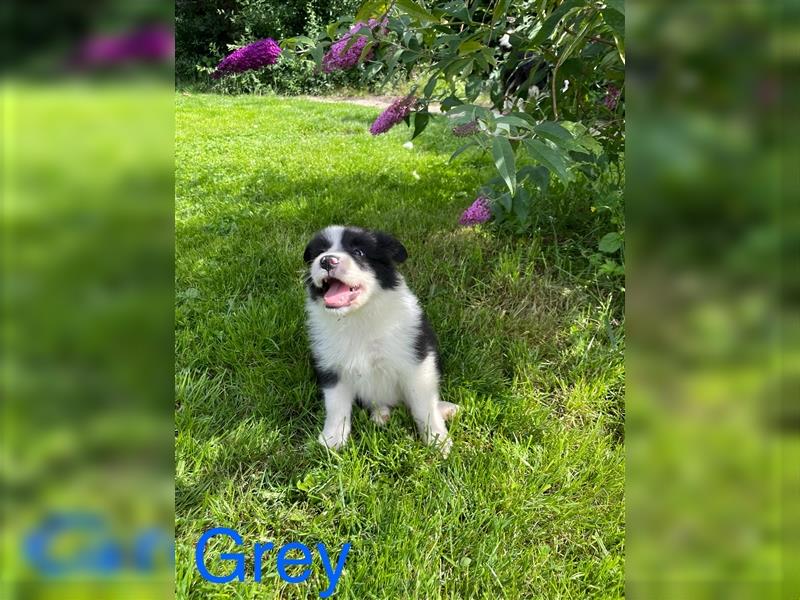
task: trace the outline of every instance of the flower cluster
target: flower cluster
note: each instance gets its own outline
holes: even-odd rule
[[[128,62],[141,62],[146,63],[171,61],[174,56],[174,32],[163,26],[156,25],[139,28],[117,35],[91,37],[82,43],[70,60],[71,65],[82,68],[90,68],[110,66]]]
[[[459,224],[466,226],[481,224],[490,220],[492,216],[488,198],[484,196],[478,196],[475,200],[464,212],[459,219]]]
[[[379,115],[370,128],[371,135],[378,135],[389,131],[392,127],[405,119],[410,113],[412,107],[416,104],[417,100],[413,95],[398,99],[394,102]]]
[[[621,95],[621,90],[612,85],[607,88],[607,92],[605,97],[602,103],[611,111],[615,110]]]
[[[332,44],[327,53],[322,58],[322,72],[329,73],[338,70],[347,70],[356,66],[367,43],[367,36],[357,34],[364,26],[372,30],[381,25],[385,26],[387,21],[381,23],[376,19],[371,19],[366,23],[359,21],[354,24],[349,31],[339,40]],[[365,60],[371,59],[374,53],[374,49],[370,49],[369,53],[365,56]],[[355,40],[351,42],[353,36],[357,36]]]
[[[281,52],[279,45],[272,38],[268,38],[254,42],[235,51],[226,57],[221,61],[212,75],[215,80],[225,75],[258,69],[266,66],[275,64]]]
[[[452,134],[457,137],[465,137],[473,135],[478,132],[478,125],[476,121],[471,121],[464,124],[455,126],[452,129]]]

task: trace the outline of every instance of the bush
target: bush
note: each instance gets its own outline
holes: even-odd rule
[[[269,68],[229,75],[217,80],[212,80],[210,75],[215,70],[216,62],[213,66],[201,65],[196,67],[200,79],[192,86],[225,94],[265,94],[272,93],[288,95],[323,95],[332,93],[343,88],[364,88],[370,83],[365,76],[363,67],[347,72],[338,72],[329,74],[321,73],[314,63],[297,57],[291,54],[284,54],[279,58],[277,63]]]
[[[233,49],[259,39],[269,37],[279,40],[303,33],[320,31],[324,24],[340,15],[354,12],[360,2],[352,0],[286,0],[280,3],[273,0],[209,0],[202,2],[187,0],[177,0],[175,7],[176,33],[176,83],[178,87],[190,87],[230,93],[257,93],[271,91],[287,94],[324,93],[342,86],[363,86],[361,73],[331,76],[315,73],[312,67],[298,60],[285,57],[269,72],[236,76],[218,84],[209,79],[209,74],[224,56]]]
[[[476,0],[466,3],[443,0],[403,0],[387,4],[379,0],[364,0],[354,19],[340,18],[322,32],[282,40],[285,46],[321,65],[343,35],[353,35],[352,22],[365,24],[372,18],[383,25],[356,28],[366,73],[390,81],[395,72],[405,72],[414,64],[422,70],[406,101],[410,109],[400,112],[391,107],[385,120],[393,125],[404,121],[410,126],[412,139],[421,134],[432,121],[445,119],[464,143],[452,156],[478,152],[496,166],[497,176],[486,181],[475,193],[489,201],[497,224],[521,233],[538,227],[539,210],[554,186],[571,193],[585,187],[610,221],[602,232],[592,259],[610,276],[620,276],[624,250],[624,223],[621,217],[622,164],[624,151],[625,80],[624,3],[620,0],[591,1],[587,0]]]

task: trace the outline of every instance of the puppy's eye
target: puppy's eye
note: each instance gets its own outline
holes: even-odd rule
[[[357,248],[353,250],[353,254],[356,256],[363,257],[364,255],[364,251],[359,248]]]

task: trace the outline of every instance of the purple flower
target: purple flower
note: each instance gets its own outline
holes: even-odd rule
[[[378,135],[389,131],[392,127],[405,119],[410,113],[412,107],[416,104],[417,100],[413,95],[397,99],[379,115],[370,128],[371,135]]]
[[[478,132],[478,125],[476,121],[471,121],[461,125],[454,126],[452,129],[452,134],[457,137],[466,137],[474,134]]]
[[[491,212],[488,198],[484,196],[478,196],[469,208],[467,208],[461,216],[459,220],[459,224],[466,226],[481,224],[491,220]]]
[[[151,25],[128,31],[120,34],[96,36],[88,39],[83,42],[71,58],[71,62],[75,67],[89,68],[115,66],[123,63],[138,62],[154,63],[171,61],[174,55],[174,34],[169,28],[163,25]]]
[[[368,23],[356,22],[346,34],[339,40],[332,44],[322,60],[322,69],[326,74],[338,70],[347,70],[356,66],[368,41],[367,36],[357,34],[364,26],[373,30],[380,25],[385,27],[386,21],[380,23],[375,19],[370,19]],[[371,48],[364,60],[371,59],[375,51]],[[357,36],[354,42],[349,43],[354,36]]]
[[[268,38],[254,42],[235,51],[223,59],[212,74],[212,78],[217,79],[225,75],[258,69],[266,66],[275,64],[281,52],[279,45],[272,38]]]
[[[602,103],[611,111],[615,110],[621,95],[621,90],[613,85],[608,86],[606,95]]]

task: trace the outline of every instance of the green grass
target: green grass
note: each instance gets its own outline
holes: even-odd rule
[[[211,526],[233,526],[249,546],[258,541],[324,543],[336,554],[345,541],[353,545],[334,598],[612,598],[624,595],[624,412],[620,298],[588,268],[584,250],[597,242],[590,209],[593,199],[560,193],[540,205],[541,212],[560,210],[551,227],[520,238],[491,229],[461,229],[456,220],[488,173],[480,156],[447,163],[456,144],[442,127],[432,127],[407,150],[405,126],[374,139],[366,131],[377,109],[271,97],[177,96],[176,305],[176,482],[177,588],[179,597],[314,598],[328,583],[316,557],[311,580],[298,586],[281,582],[269,562],[262,583],[215,585],[203,580],[194,567],[194,543]],[[439,336],[444,367],[442,397],[463,407],[450,428],[455,444],[447,461],[419,442],[406,411],[396,411],[387,427],[380,429],[357,409],[350,444],[340,453],[330,453],[316,443],[324,412],[313,381],[304,329],[302,250],[313,231],[333,222],[388,229],[405,242],[410,256],[403,269],[411,288],[418,294]],[[210,548],[210,569],[223,573],[231,566],[212,559],[233,545]]]

